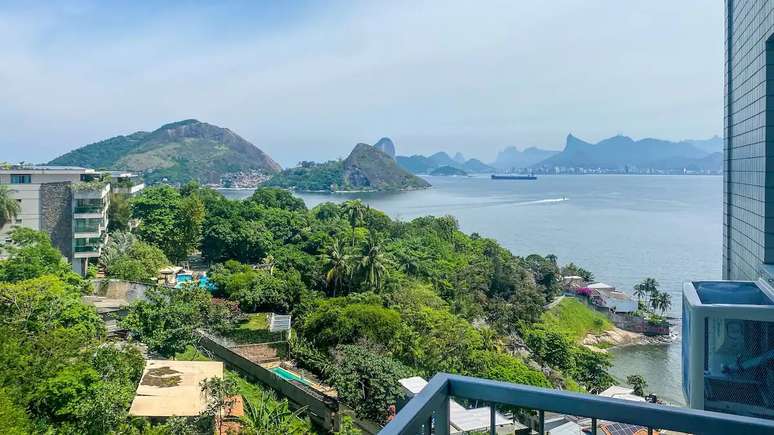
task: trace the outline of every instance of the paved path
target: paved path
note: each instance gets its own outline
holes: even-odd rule
[[[562,301],[565,297],[564,295],[561,295],[550,303],[544,306],[544,309],[548,310],[554,307]]]

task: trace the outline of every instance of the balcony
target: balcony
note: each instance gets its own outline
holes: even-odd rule
[[[74,209],[74,213],[77,214],[86,214],[99,213],[101,214],[105,206],[101,205],[90,205],[88,206],[76,206]]]
[[[73,258],[90,258],[99,257],[101,254],[101,245],[83,245],[81,246],[75,246],[73,249]]]
[[[117,184],[112,184],[111,188],[114,193],[130,195],[133,195],[138,192],[144,189],[145,185],[142,181],[135,184],[129,183],[119,183]]]
[[[110,190],[110,184],[104,181],[82,181],[77,183],[74,183],[72,187],[75,199],[100,199],[106,197]]]
[[[774,421],[748,417],[594,396],[449,374],[437,374],[396,416],[380,433],[384,435],[412,434],[450,434],[449,407],[451,398],[503,405],[537,411],[539,435],[545,433],[545,411],[589,418],[590,422],[587,432],[593,435],[601,432],[603,421],[643,427],[650,433],[665,429],[687,433],[716,435],[737,434],[774,434]],[[495,434],[495,406],[490,408],[490,434]]]

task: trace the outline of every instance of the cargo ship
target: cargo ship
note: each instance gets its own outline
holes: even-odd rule
[[[537,180],[537,177],[531,174],[529,175],[509,175],[511,174],[504,175],[500,175],[492,174],[491,177],[492,180]]]

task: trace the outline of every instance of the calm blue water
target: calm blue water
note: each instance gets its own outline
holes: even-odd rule
[[[574,262],[592,271],[599,280],[631,293],[632,286],[646,277],[653,277],[672,295],[673,305],[671,315],[679,317],[682,281],[696,279],[719,279],[721,275],[722,217],[722,176],[662,176],[606,175],[602,176],[544,176],[535,181],[492,180],[488,178],[426,177],[434,185],[430,190],[387,194],[300,194],[310,208],[323,201],[339,202],[356,197],[398,219],[410,219],[418,216],[451,214],[459,220],[462,230],[493,238],[519,256],[534,253],[557,255],[561,263]],[[653,392],[673,403],[683,403],[680,382],[680,345],[676,344],[635,346],[614,350],[615,362],[612,372],[619,380],[634,372],[644,375]],[[223,191],[228,197],[237,198],[249,197],[250,191]]]

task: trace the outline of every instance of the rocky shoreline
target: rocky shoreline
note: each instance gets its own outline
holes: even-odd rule
[[[583,345],[593,350],[603,352],[607,352],[609,348],[637,345],[646,345],[665,344],[673,342],[677,337],[676,335],[648,336],[642,333],[632,332],[615,327],[599,335],[589,334],[581,341]]]

